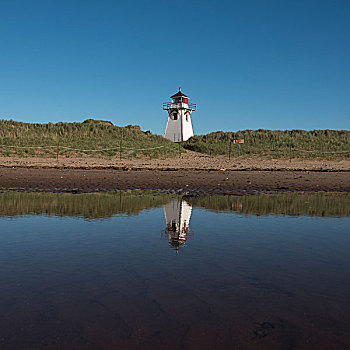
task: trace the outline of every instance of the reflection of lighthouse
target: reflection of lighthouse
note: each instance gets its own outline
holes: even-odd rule
[[[168,237],[170,245],[176,249],[177,252],[180,247],[185,245],[187,239],[190,232],[189,227],[190,220],[192,211],[192,206],[188,204],[185,200],[175,199],[169,203],[164,206],[164,212],[167,226],[164,232]]]

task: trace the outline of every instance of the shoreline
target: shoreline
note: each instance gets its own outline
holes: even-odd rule
[[[346,171],[329,172],[323,171],[261,171],[239,170],[176,170],[148,170],[84,169],[26,168],[16,167],[0,167],[0,192],[13,191],[46,192],[59,192],[82,193],[139,190],[152,190],[190,195],[215,194],[236,195],[284,192],[345,192],[350,193],[350,172]]]
[[[30,157],[6,157],[0,156],[0,168],[10,168],[14,167],[21,168],[54,169],[85,169],[136,170],[169,171],[173,170],[182,171],[188,170],[195,171],[305,171],[328,172],[350,172],[350,158],[337,159],[303,158],[264,158],[253,156],[232,157],[231,159],[224,155],[212,156],[191,151],[187,151],[179,157],[167,158],[163,159],[159,158],[151,159],[146,157],[125,159],[92,157],[88,155],[80,157],[71,157],[67,158],[62,156],[58,158]]]
[[[25,166],[21,165],[4,165],[0,164],[0,169],[12,168],[41,169],[71,170],[105,170],[128,171],[188,171],[223,172],[240,172],[244,171],[251,172],[263,172],[261,171],[270,172],[316,172],[345,173],[349,172],[350,174],[350,169],[318,168],[281,168],[275,167],[271,168],[265,167],[246,167],[229,169],[225,168],[220,169],[207,167],[201,168],[193,168],[185,167],[187,168],[177,167],[150,167],[120,166],[116,165],[106,166],[71,166],[63,164],[63,165],[58,164],[54,165],[33,165],[35,164]]]

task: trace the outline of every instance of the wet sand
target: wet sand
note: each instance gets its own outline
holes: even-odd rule
[[[0,190],[5,191],[9,190],[24,191],[50,191],[83,193],[103,191],[137,189],[170,190],[187,194],[230,194],[249,193],[269,191],[327,191],[350,192],[350,172],[343,171],[333,172],[309,171],[266,171],[196,170],[129,170],[107,169],[69,169],[2,167],[0,171]]]

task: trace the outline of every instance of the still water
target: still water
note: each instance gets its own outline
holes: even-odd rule
[[[225,349],[350,349],[350,194],[291,194],[248,196],[177,197],[169,194],[76,194],[0,193],[0,349]]]

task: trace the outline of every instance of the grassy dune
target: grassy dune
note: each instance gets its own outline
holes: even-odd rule
[[[169,157],[178,155],[179,149],[177,145],[161,136],[143,132],[139,130],[126,127],[120,127],[112,125],[108,122],[89,120],[87,122],[79,123],[33,124],[29,123],[17,122],[9,120],[0,120],[0,145],[11,146],[20,146],[25,148],[0,147],[0,155],[7,156],[15,155],[26,156],[38,156],[55,157],[58,144],[61,148],[60,155],[71,156],[82,156],[87,154],[91,154],[99,156],[120,157],[120,145],[122,148],[122,153],[123,157],[136,157],[140,156],[161,157]],[[69,147],[87,150],[117,147],[115,150],[99,152],[83,152],[67,150],[62,147]],[[160,149],[136,151],[127,148],[149,148],[163,146]],[[42,149],[30,148],[37,146],[53,146]]]
[[[311,131],[297,130],[286,131],[256,130],[248,130],[236,132],[215,132],[205,135],[195,136],[183,143],[182,147],[158,135],[142,132],[139,127],[118,127],[107,121],[100,121],[89,119],[82,123],[60,123],[36,124],[17,122],[10,120],[0,120],[0,155],[5,156],[19,155],[25,157],[33,156],[56,157],[57,146],[60,146],[60,155],[65,157],[90,155],[106,157],[120,157],[120,146],[122,150],[122,158],[147,156],[153,158],[163,158],[176,156],[185,149],[213,155],[226,155],[230,152],[233,157],[240,155],[247,156],[298,158],[313,158],[317,157],[330,159],[339,158],[350,158],[350,131],[344,130],[315,130]],[[94,152],[84,152],[64,149],[64,147],[87,150],[110,148],[116,147],[114,150]],[[245,143],[242,145],[239,153],[238,146],[231,142],[236,139],[244,139]],[[130,148],[140,149],[155,148],[156,149],[142,150],[131,150]],[[24,148],[5,147],[3,146],[20,146]],[[33,148],[38,146],[47,146],[41,149]]]
[[[311,157],[342,158],[350,158],[350,131],[344,130],[315,130],[311,131],[297,130],[277,131],[258,129],[260,130],[248,130],[236,132],[216,132],[205,135],[194,136],[183,144],[185,148],[191,150],[214,155],[225,154],[229,153],[230,142],[236,139],[244,139],[245,143],[241,146],[240,155],[252,155],[272,157],[298,157],[307,158]],[[231,143],[231,154],[238,157],[238,145]]]

